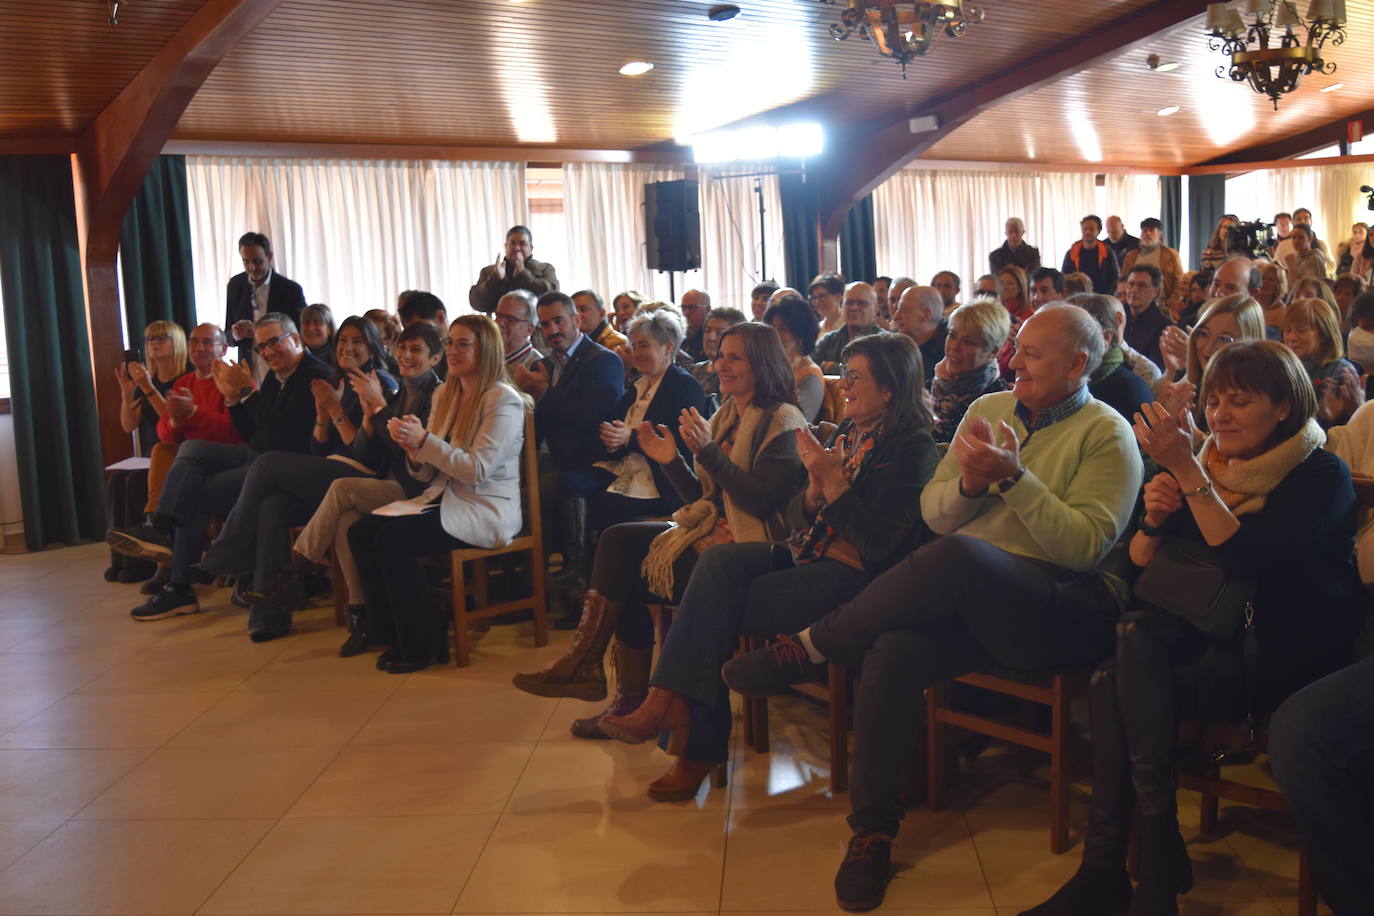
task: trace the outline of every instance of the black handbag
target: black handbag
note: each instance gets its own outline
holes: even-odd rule
[[[1231,639],[1239,633],[1242,623],[1254,615],[1250,606],[1256,590],[1255,581],[1229,576],[1221,563],[1218,552],[1208,545],[1177,537],[1166,537],[1135,583],[1134,594],[1140,601],[1181,618],[1208,635],[1224,640]]]

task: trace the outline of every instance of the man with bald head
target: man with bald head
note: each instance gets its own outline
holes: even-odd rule
[[[944,301],[941,291],[931,286],[914,286],[905,290],[896,303],[893,315],[893,330],[910,338],[917,344],[922,356],[925,382],[929,382],[936,364],[943,358],[945,341],[948,334],[948,324],[944,314]]]
[[[799,633],[780,638],[778,645],[736,657],[721,668],[724,682],[746,695],[769,695],[812,676],[827,659],[862,671],[854,696],[855,747],[849,823],[854,835],[834,881],[838,904],[848,911],[867,911],[881,904],[891,873],[890,851],[906,809],[901,793],[920,730],[923,689],[991,665],[1032,672],[1092,667],[1112,655],[1122,600],[1097,567],[1130,522],[1144,471],[1131,427],[1119,413],[1091,396],[1086,385],[1105,353],[1103,331],[1091,316],[1075,306],[1054,303],[1032,314],[1018,329],[1014,390],[983,395],[970,406],[949,449],[921,494],[922,517],[938,537],[872,580],[863,591]]]
[[[870,284],[856,281],[845,287],[841,306],[842,326],[822,336],[812,356],[826,374],[838,374],[841,368],[843,348],[852,340],[878,332],[882,329],[876,324],[876,292]]]
[[[684,293],[679,301],[679,306],[686,323],[686,335],[679,350],[691,356],[693,362],[699,362],[705,358],[704,334],[706,318],[711,309],[711,296],[703,290],[691,289]]]
[[[1247,295],[1253,297],[1259,292],[1262,280],[1259,270],[1249,258],[1242,256],[1235,256],[1226,260],[1214,273],[1208,293],[1208,298],[1212,299],[1235,295]]]

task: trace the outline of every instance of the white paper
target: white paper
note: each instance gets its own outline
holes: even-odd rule
[[[142,470],[146,470],[150,468],[150,458],[137,456],[122,460],[106,467],[105,470],[110,471],[116,471],[127,470],[131,471]]]

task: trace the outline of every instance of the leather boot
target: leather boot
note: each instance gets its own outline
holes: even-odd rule
[[[612,665],[616,673],[616,685],[611,704],[598,715],[575,720],[570,730],[574,737],[595,740],[606,740],[610,738],[599,727],[600,719],[607,715],[628,716],[636,710],[643,701],[647,693],[652,657],[652,649],[634,649],[615,641],[611,648]]]
[[[628,716],[604,716],[600,723],[601,730],[614,739],[631,744],[638,744],[655,739],[663,732],[669,732],[666,753],[680,757],[686,747],[691,725],[691,712],[686,700],[680,695],[660,687],[651,687],[644,701],[635,712]]]
[[[367,651],[370,645],[369,630],[365,608],[361,606],[354,606],[349,608],[351,634],[339,651],[341,657],[352,657]]]
[[[565,697],[598,702],[607,696],[607,686],[603,658],[616,626],[622,605],[618,602],[608,601],[597,590],[588,590],[584,598],[581,621],[567,652],[551,665],[535,673],[514,675],[513,686],[530,694],[549,697]]]
[[[1175,815],[1147,815],[1141,818],[1142,841],[1140,865],[1140,879],[1127,916],[1173,916],[1178,912],[1177,895],[1189,891],[1193,883],[1191,864]]]
[[[647,791],[648,796],[655,801],[685,801],[695,797],[702,783],[720,765],[690,760],[678,757],[667,772],[649,785]]]

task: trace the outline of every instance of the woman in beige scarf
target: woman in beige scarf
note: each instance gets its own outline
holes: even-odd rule
[[[515,675],[514,686],[535,695],[600,700],[608,693],[602,658],[614,633],[617,695],[606,712],[631,713],[646,694],[654,632],[648,609],[650,603],[677,604],[699,552],[716,543],[782,540],[800,518],[800,494],[808,476],[797,453],[794,431],[807,424],[798,406],[792,374],[775,330],[753,322],[735,325],[724,333],[715,367],[725,402],[708,423],[696,410],[682,411],[678,431],[694,457],[691,467],[680,455],[670,429],[643,423],[635,430],[641,452],[660,467],[685,504],[668,520],[623,523],[606,529],[600,536],[582,618],[570,649],[561,659],[539,672]],[[573,732],[577,737],[605,739],[597,726],[600,716],[574,722]]]
[[[1176,895],[1190,890],[1194,878],[1177,820],[1175,759],[1180,719],[1265,717],[1288,695],[1351,661],[1362,608],[1362,589],[1353,561],[1356,501],[1348,466],[1321,446],[1326,437],[1315,420],[1316,394],[1299,359],[1275,340],[1238,341],[1216,352],[1202,379],[1202,401],[1211,435],[1195,457],[1184,411],[1172,416],[1158,403],[1145,406],[1134,425],[1141,448],[1165,470],[1144,485],[1144,514],[1129,547],[1134,565],[1149,566],[1167,537],[1213,547],[1228,578],[1256,583],[1249,609],[1257,658],[1248,688],[1236,638],[1218,640],[1175,615],[1139,602],[1119,623],[1116,657],[1093,678],[1094,802],[1080,870],[1049,900],[1026,915],[1126,912],[1143,916],[1177,912]],[[1133,891],[1124,865],[1132,814],[1137,805],[1142,815],[1141,884]]]

